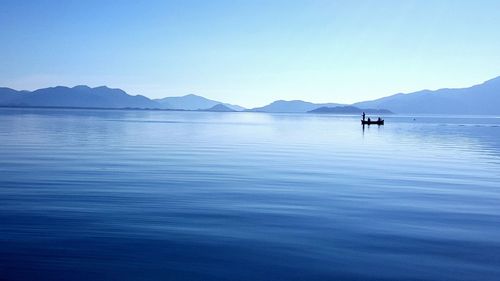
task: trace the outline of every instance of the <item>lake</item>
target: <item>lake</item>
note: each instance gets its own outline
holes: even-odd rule
[[[358,116],[343,116],[299,114],[227,113],[115,110],[17,109],[2,108],[0,112],[0,280],[475,280],[500,280],[500,118],[484,116],[386,116],[386,126],[361,127]]]

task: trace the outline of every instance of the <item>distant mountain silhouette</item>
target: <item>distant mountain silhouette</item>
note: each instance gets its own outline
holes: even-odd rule
[[[239,106],[215,101],[191,94],[181,97],[169,97],[156,100],[152,100],[146,97],[140,95],[132,96],[119,89],[112,89],[104,86],[93,88],[86,86],[76,86],[72,88],[61,86],[46,88],[31,91],[19,91],[8,88],[0,88],[0,106],[19,106],[76,107],[107,108],[143,108],[189,110],[206,110],[221,104],[230,109],[236,111],[244,110],[244,108]],[[217,107],[213,110],[223,111],[222,107]]]
[[[132,96],[119,89],[112,89],[104,86],[93,88],[86,86],[76,86],[72,88],[60,86],[57,87],[47,88],[36,90],[32,92],[28,91],[17,91],[7,88],[0,88],[0,105],[7,106],[45,106],[68,107],[86,107],[109,108],[158,108],[158,104],[144,96]]]
[[[204,110],[204,111],[221,112],[233,112],[237,111],[223,104],[218,104],[210,108]]]
[[[215,106],[219,104],[223,104],[223,105],[236,111],[241,111],[246,109],[240,106],[224,103],[217,101],[212,100],[193,94],[177,97],[168,97],[154,100],[159,103],[161,108],[172,109],[197,110],[204,110]]]
[[[287,101],[279,100],[265,106],[246,110],[242,107],[212,100],[192,94],[180,97],[169,97],[161,99],[153,100],[141,95],[132,96],[119,89],[112,89],[105,86],[93,88],[86,86],[65,87],[58,86],[31,91],[19,91],[8,88],[0,88],[0,106],[27,106],[72,107],[113,108],[170,109],[177,110],[196,110],[227,111],[227,108],[237,111],[268,112],[299,113],[313,112],[318,113],[360,113],[354,109],[348,107],[338,108],[343,104],[331,103],[314,103],[298,100]],[[442,89],[434,91],[425,90],[407,94],[398,94],[370,101],[359,102],[351,105],[359,109],[364,107],[366,113],[372,113],[387,114],[383,111],[377,112],[372,110],[389,110],[396,113],[435,114],[489,114],[496,115],[500,114],[500,76],[469,88],[453,89]]]
[[[332,107],[339,106],[342,104],[332,103],[323,103],[319,104],[297,100],[287,101],[283,100],[279,100],[263,107],[254,108],[247,111],[258,112],[273,112],[280,113],[278,112],[285,113],[305,113],[309,111],[313,110],[319,107]]]
[[[359,107],[380,109],[385,108],[397,113],[443,114],[500,114],[500,77],[498,77],[468,88],[450,89],[441,89],[434,91],[426,90],[405,94],[398,94],[370,101],[360,102],[352,105]]]
[[[336,114],[361,114],[364,112],[367,114],[392,114],[392,112],[388,110],[384,109],[362,109],[357,107],[351,106],[339,106],[335,107],[321,107],[307,112],[310,113],[315,113]]]
[[[22,91],[17,91],[9,88],[1,87],[0,88],[0,104],[7,104],[11,103],[20,97],[22,93],[26,93]]]

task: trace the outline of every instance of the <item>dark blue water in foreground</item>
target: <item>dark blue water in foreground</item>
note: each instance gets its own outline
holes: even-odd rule
[[[500,119],[492,117],[388,117],[384,127],[361,128],[358,117],[323,116],[302,114],[218,113],[32,109],[0,109],[0,280],[484,280],[500,280]]]

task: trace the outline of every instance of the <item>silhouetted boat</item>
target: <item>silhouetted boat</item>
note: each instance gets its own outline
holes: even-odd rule
[[[361,124],[364,125],[384,125],[384,120],[369,120],[371,121],[365,120],[361,120]]]

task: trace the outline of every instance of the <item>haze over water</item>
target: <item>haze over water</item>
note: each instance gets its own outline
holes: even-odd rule
[[[0,109],[0,279],[5,280],[498,280],[500,271],[500,117],[430,116],[386,116],[386,126],[361,128],[358,116],[343,116],[299,114],[225,113],[104,110],[24,109]]]

